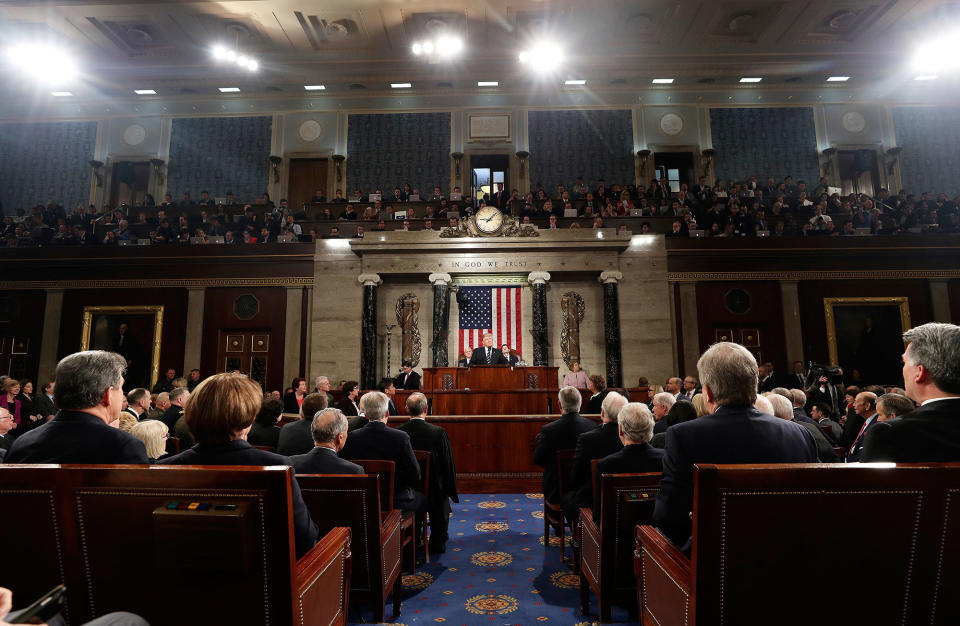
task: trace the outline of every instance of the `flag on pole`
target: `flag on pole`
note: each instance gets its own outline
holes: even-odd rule
[[[499,348],[506,343],[518,354],[522,354],[521,317],[521,286],[478,286],[460,287],[460,291],[466,295],[468,302],[459,308],[459,331],[458,354],[462,354],[466,348],[476,348],[482,344],[482,336],[488,332],[493,334],[495,347]]]

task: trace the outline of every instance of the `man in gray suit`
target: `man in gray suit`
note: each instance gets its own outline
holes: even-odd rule
[[[315,446],[309,453],[292,456],[291,460],[297,474],[364,474],[364,469],[360,466],[344,459],[339,458],[337,454],[343,447],[348,437],[348,423],[346,418],[339,409],[328,408],[316,413],[311,424],[311,431]]]

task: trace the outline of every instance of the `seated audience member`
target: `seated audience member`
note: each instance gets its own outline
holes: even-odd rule
[[[707,414],[707,410],[705,406],[703,394],[702,393],[698,393],[691,398],[691,402],[696,412],[696,417],[701,417]]]
[[[660,432],[654,434],[650,442],[653,447],[661,449],[665,446],[666,437],[666,433],[669,428],[677,424],[692,420],[698,417],[696,409],[691,402],[675,402],[666,414],[657,424],[661,423],[665,424],[664,429]]]
[[[623,445],[622,449],[602,459],[597,466],[597,478],[605,474],[662,472],[664,451],[650,446],[649,442],[652,438],[654,422],[652,414],[644,403],[627,403],[620,411],[617,420],[619,437]],[[600,492],[598,483],[594,489],[592,511],[595,522],[600,520]]]
[[[364,468],[339,457],[338,452],[343,448],[348,436],[348,428],[347,419],[339,409],[326,408],[316,412],[314,418],[299,420],[308,424],[314,446],[309,452],[291,456],[290,459],[297,474],[364,474]]]
[[[591,395],[585,408],[583,413],[590,414],[600,414],[602,403],[608,393],[606,390],[606,380],[604,376],[594,374],[588,377],[587,384],[587,388]]]
[[[123,411],[128,413],[133,417],[136,422],[146,418],[146,415],[150,407],[151,401],[150,393],[147,389],[141,388],[136,388],[127,393],[127,406]]]
[[[620,450],[623,446],[618,433],[617,418],[621,409],[629,400],[617,392],[610,391],[601,405],[601,422],[600,427],[583,433],[577,438],[573,464],[569,483],[570,487],[564,495],[563,504],[564,514],[567,519],[576,520],[581,507],[591,507],[593,502],[593,485],[591,479],[591,460],[600,459]]]
[[[169,392],[163,392],[153,397],[153,406],[148,410],[146,419],[152,419],[157,420],[161,419],[165,411],[170,405],[169,396]]]
[[[201,374],[199,369],[192,369],[189,373],[187,381],[187,388],[192,392],[199,383],[202,382]]]
[[[885,422],[891,420],[900,418],[914,410],[915,406],[913,402],[903,394],[892,392],[879,396],[877,402],[878,422]]]
[[[683,379],[683,387],[681,392],[684,399],[691,400],[699,392],[697,380],[691,376],[688,376]]]
[[[179,387],[171,390],[168,394],[170,405],[166,410],[160,419],[167,425],[169,429],[174,430],[178,420],[182,418],[184,414],[184,407],[190,395],[189,390],[184,387],[179,389]]]
[[[293,379],[291,386],[292,391],[286,394],[283,399],[283,412],[296,414],[300,412],[300,407],[304,398],[307,394],[307,384],[305,378],[298,378]]]
[[[198,385],[185,410],[185,421],[196,438],[197,445],[176,455],[160,460],[160,464],[187,465],[262,466],[291,464],[289,459],[274,453],[253,448],[246,439],[263,401],[263,392],[257,383],[244,375],[235,373],[222,373],[211,376]],[[302,497],[298,483],[292,479],[293,527],[298,558],[304,555],[316,542],[318,529],[311,519]]]
[[[369,391],[361,400],[367,422],[362,428],[352,430],[345,445],[339,454],[343,459],[378,459],[395,461],[395,476],[394,505],[406,514],[419,510],[425,503],[423,494],[415,490],[420,477],[419,467],[408,434],[400,430],[387,427],[387,406],[388,400],[385,394],[375,391]]]
[[[557,470],[557,451],[565,449],[575,449],[579,435],[597,428],[596,423],[579,415],[582,399],[578,390],[573,387],[563,387],[558,394],[559,403],[562,414],[560,418],[543,426],[537,437],[533,458],[534,463],[543,468],[542,485],[544,496],[549,503],[560,504]]]
[[[13,437],[10,433],[17,427],[13,417],[7,409],[0,407],[0,462],[2,462],[5,454],[10,448]]]
[[[658,434],[666,431],[668,426],[665,418],[668,413],[676,403],[675,396],[669,392],[665,391],[660,393],[655,394],[652,400],[652,411],[656,424],[654,428],[654,433]]]
[[[394,401],[394,397],[396,392],[396,387],[394,379],[387,377],[383,377],[377,385],[377,390],[388,396],[388,414],[390,417],[399,415],[399,412]]]
[[[839,459],[834,451],[832,443],[825,436],[816,423],[800,421],[795,417],[792,402],[782,395],[770,392],[767,399],[772,406],[773,415],[786,421],[792,422],[806,429],[814,440],[816,444],[819,461],[825,463],[837,463]]]
[[[564,375],[562,382],[562,386],[571,386],[580,389],[586,389],[588,385],[588,378],[585,372],[581,370],[579,361],[573,361],[570,365],[570,372]]]
[[[878,422],[877,420],[878,416],[876,408],[877,395],[873,392],[865,391],[857,394],[854,403],[854,409],[856,413],[863,421],[862,425],[847,452],[846,462],[859,462],[867,431]]]
[[[472,348],[467,348],[464,350],[463,357],[458,362],[458,367],[469,367],[473,352]]]
[[[508,344],[502,344],[501,351],[506,359],[508,365],[513,366],[517,365],[521,359],[517,355],[512,352]]]
[[[960,326],[941,323],[928,323],[909,330],[902,337],[907,346],[903,354],[903,375],[907,397],[920,405],[915,409],[899,419],[882,421],[867,435],[861,461],[921,462],[960,462]]]
[[[173,382],[176,377],[176,372],[172,367],[165,372],[165,376],[159,380],[157,382],[154,386],[152,393],[155,395],[165,392],[170,392],[173,388]]]
[[[710,413],[694,420],[676,425],[667,431],[662,479],[654,513],[655,526],[675,544],[688,551],[691,534],[691,514],[693,499],[693,467],[695,463],[770,463],[817,462],[816,444],[806,431],[752,408],[757,396],[759,370],[754,356],[744,347],[736,343],[722,342],[713,345],[701,356],[697,365],[706,407]]]
[[[13,443],[5,459],[5,463],[122,463],[147,464],[146,450],[141,442],[129,434],[111,426],[118,422],[124,398],[123,389],[123,375],[127,361],[118,354],[101,351],[84,351],[67,356],[58,363],[55,374],[57,415],[54,419],[18,437]]]
[[[328,377],[324,375],[316,377],[315,384],[315,393],[319,393],[328,396],[328,405],[330,400],[331,388],[331,384]]]
[[[277,452],[284,456],[291,456],[309,453],[315,444],[311,430],[311,426],[315,415],[328,407],[330,397],[323,393],[312,393],[305,397],[299,411],[300,419],[285,425],[280,429],[277,447]],[[330,381],[326,381],[327,389]],[[322,377],[325,381],[327,377]]]
[[[361,413],[356,401],[359,395],[359,383],[356,381],[346,381],[341,387],[342,395],[342,399],[337,407],[348,417],[357,417]]]
[[[272,398],[264,400],[247,437],[247,441],[252,445],[272,447],[275,451],[278,447],[279,437],[281,430],[277,424],[278,420],[283,412],[283,403]]]
[[[450,500],[459,504],[456,477],[456,469],[451,445],[447,431],[438,425],[429,424],[425,421],[428,405],[427,397],[418,391],[408,397],[406,403],[407,411],[410,416],[410,420],[398,429],[409,435],[413,449],[430,452],[429,500],[427,506],[430,522],[429,552],[438,554],[445,552],[445,546],[448,539],[448,527],[451,511]]]
[[[397,388],[407,390],[419,390],[421,386],[421,378],[419,374],[412,370],[412,362],[406,359],[402,364],[402,373],[395,378],[394,382]]]
[[[145,446],[149,463],[154,463],[159,459],[166,455],[166,441],[169,431],[166,424],[158,420],[144,420],[133,425],[129,433],[140,440]]]
[[[779,387],[772,390],[776,393],[783,396],[791,402],[794,419],[800,422],[807,422],[814,425],[818,423],[806,413],[805,407],[807,399],[805,393],[799,389],[789,389]]]
[[[843,434],[843,430],[839,423],[833,420],[829,416],[831,412],[830,406],[826,403],[822,402],[814,405],[811,409],[811,418],[822,428],[826,428],[829,432],[829,437],[836,446],[839,442]]]

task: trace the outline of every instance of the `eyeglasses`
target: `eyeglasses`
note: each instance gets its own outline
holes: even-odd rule
[[[0,421],[7,420],[7,419],[12,420],[14,419],[14,417],[10,415],[5,415],[7,416],[0,416]]]

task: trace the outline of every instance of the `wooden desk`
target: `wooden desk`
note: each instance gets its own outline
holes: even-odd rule
[[[431,415],[463,416],[478,415],[518,415],[557,414],[559,410],[558,397],[559,388],[527,389],[477,389],[479,388],[437,390],[429,389],[425,386],[422,391],[430,401]],[[631,388],[627,390],[631,402],[647,402],[649,398],[649,388]],[[394,397],[394,402],[401,414],[406,414],[405,401],[413,391],[407,390],[397,390]],[[581,410],[585,409],[590,397],[590,391],[581,388],[582,403]],[[507,374],[501,371],[511,369],[503,367],[496,368],[484,367],[484,370],[499,369],[501,374]],[[465,373],[467,368],[434,368],[441,369],[460,370]],[[558,368],[541,368],[556,370]],[[555,371],[550,375],[557,375]]]
[[[540,366],[529,366],[478,365],[469,367],[447,367],[423,368],[423,391],[438,391],[469,390],[473,391],[488,390],[528,390],[539,389],[546,390],[555,389],[558,378],[558,367]]]

